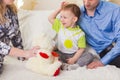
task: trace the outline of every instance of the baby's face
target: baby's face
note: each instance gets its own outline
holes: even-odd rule
[[[76,23],[77,19],[76,21],[77,17],[69,10],[62,10],[60,13],[60,18],[61,22],[63,25],[63,26],[67,28],[68,27],[73,27]]]

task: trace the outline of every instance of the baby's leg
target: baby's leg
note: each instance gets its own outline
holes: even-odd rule
[[[64,63],[67,63],[67,59],[73,57],[74,54],[69,54],[63,53],[59,51],[55,51],[59,54],[59,60]]]
[[[83,53],[76,63],[80,65],[78,66],[82,66],[80,67],[87,65],[93,61],[94,59],[94,55],[90,53]]]

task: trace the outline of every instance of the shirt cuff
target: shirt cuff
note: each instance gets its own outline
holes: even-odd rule
[[[100,61],[105,65],[107,65],[111,60],[111,56],[109,56],[105,57],[107,56],[103,57]]]

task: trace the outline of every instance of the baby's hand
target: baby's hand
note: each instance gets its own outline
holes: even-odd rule
[[[63,1],[61,4],[61,10],[65,5],[69,4],[69,2]]]
[[[68,60],[67,58],[67,63],[69,64],[73,64],[77,61],[73,58],[69,58]]]

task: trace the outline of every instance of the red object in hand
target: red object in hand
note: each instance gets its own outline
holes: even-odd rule
[[[46,59],[50,57],[45,53],[41,52],[40,51],[39,55],[44,58]]]
[[[60,55],[58,53],[53,51],[52,54],[54,57],[58,57]]]

